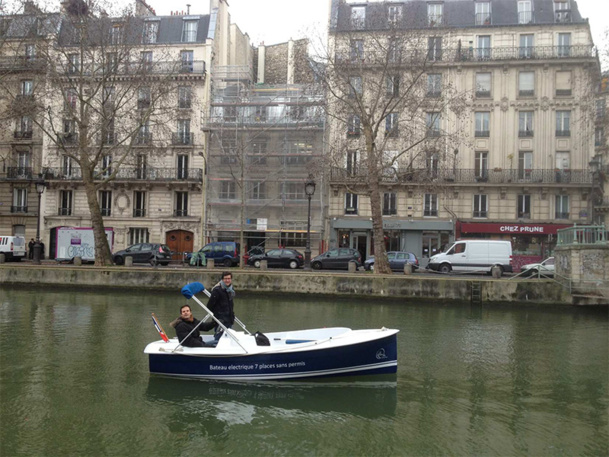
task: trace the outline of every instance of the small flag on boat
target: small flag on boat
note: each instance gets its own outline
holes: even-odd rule
[[[162,339],[166,342],[170,341],[169,340],[165,332],[159,323],[154,313],[152,313],[152,319],[153,323],[160,335]]]

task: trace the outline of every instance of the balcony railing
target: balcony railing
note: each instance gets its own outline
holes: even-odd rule
[[[555,212],[555,218],[558,219],[569,219],[569,212]]]
[[[605,245],[609,243],[609,231],[603,226],[576,226],[557,230],[557,245],[560,246],[580,244],[588,245],[597,244],[603,244]]]
[[[188,210],[186,209],[175,209],[173,214],[175,218],[176,217],[187,217],[188,215]]]
[[[490,131],[488,130],[476,130],[475,133],[475,137],[485,138],[490,137]]]
[[[266,116],[254,115],[244,116],[240,115],[235,117],[229,118],[218,116],[210,117],[204,120],[204,125],[208,126],[221,125],[229,123],[234,123],[246,125],[260,125],[266,128],[275,126],[280,127],[284,127],[287,125],[294,125],[299,127],[304,126],[309,126],[323,127],[324,119],[324,115],[312,115],[307,114],[300,116],[295,116],[285,115],[276,117],[274,116]]]
[[[33,131],[31,130],[22,131],[20,130],[16,130],[18,131],[14,131],[14,136],[13,134],[14,139],[19,140],[31,140],[33,136]]]
[[[71,216],[72,214],[72,209],[68,207],[59,207],[58,210],[58,215],[61,216]]]
[[[5,71],[38,71],[43,70],[46,66],[44,59],[37,58],[28,56],[14,56],[10,57],[0,57],[0,70]]]
[[[76,133],[63,133],[57,135],[57,144],[65,146],[76,146],[78,142],[78,134]]]
[[[174,61],[165,61],[151,62],[137,61],[123,62],[111,65],[99,63],[95,65],[83,65],[82,76],[92,76],[113,73],[119,75],[160,75],[183,74],[189,73],[199,75],[205,74],[206,70],[205,61],[185,61],[178,60]],[[65,74],[71,76],[80,75],[80,67],[76,72],[74,68],[67,66]]]
[[[133,217],[145,217],[146,215],[146,210],[141,208],[134,208],[133,211]]]
[[[202,169],[194,168],[185,169],[181,168],[131,168],[121,167],[118,171],[114,179],[116,181],[130,181],[143,180],[161,182],[181,181],[198,182],[202,182]],[[44,168],[43,175],[45,179],[51,181],[55,180],[82,181],[82,174],[80,168],[74,167],[68,170],[61,167],[55,168]],[[101,170],[96,169],[94,173],[95,179],[99,180],[103,178]]]
[[[485,210],[483,211],[473,211],[473,217],[476,218],[486,218],[487,216],[487,211]]]
[[[449,62],[454,61],[466,62],[489,61],[500,61],[530,59],[537,60],[572,58],[596,58],[596,51],[594,45],[565,45],[561,46],[492,47],[474,48],[460,47],[454,48],[443,48],[404,50],[395,53],[394,59],[388,59],[387,53],[383,52],[365,51],[355,64],[352,60],[348,51],[336,54],[337,63],[342,64],[371,65],[370,66],[392,64],[401,65],[422,62],[428,60]]]
[[[485,170],[469,169],[443,169],[431,170],[427,168],[415,168],[407,170],[399,170],[395,173],[384,175],[381,181],[389,183],[429,183],[429,181],[464,184],[474,184],[482,182],[490,184],[524,183],[531,184],[559,184],[588,185],[592,184],[592,172],[588,170],[527,169],[505,169],[497,168]],[[367,178],[367,170],[360,166],[356,172],[341,168],[331,168],[330,181],[337,184],[355,184],[360,183]]]
[[[11,206],[11,213],[27,213],[28,211],[28,207],[26,206]]]
[[[101,215],[105,217],[110,217],[111,215],[111,208],[105,208],[103,207],[99,210],[101,211]]]
[[[175,145],[193,145],[194,143],[194,133],[182,132],[173,132],[172,135],[172,144]]]
[[[7,167],[7,171],[6,176],[9,179],[32,179],[33,173],[33,169],[30,167]]]
[[[570,131],[571,130],[556,130],[556,136],[559,137],[569,137],[571,136]]]
[[[532,130],[526,129],[528,130],[519,130],[518,136],[522,138],[523,137],[533,137],[534,135],[534,131]]]

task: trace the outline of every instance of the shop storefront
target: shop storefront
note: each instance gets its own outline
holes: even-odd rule
[[[454,225],[452,221],[400,220],[385,220],[383,224],[385,239],[385,246],[388,251],[406,251],[413,252],[419,259],[424,266],[428,257],[440,251],[441,247],[453,241],[453,233]],[[330,241],[330,248],[339,247],[346,247],[358,249],[364,259],[374,254],[374,241],[371,220],[367,220],[344,218],[336,218],[331,220]]]
[[[552,255],[556,242],[557,230],[573,226],[570,224],[531,224],[509,223],[474,223],[456,222],[456,239],[485,239],[508,240],[512,241],[513,259],[512,264],[515,271],[519,271],[522,265],[538,262]]]

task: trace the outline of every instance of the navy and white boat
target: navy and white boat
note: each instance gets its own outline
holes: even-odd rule
[[[237,319],[244,332],[226,328],[216,347],[202,347],[194,348],[182,346],[176,338],[149,343],[144,351],[149,357],[150,372],[159,375],[191,378],[250,381],[255,380],[276,380],[385,374],[397,373],[397,334],[400,330],[383,328],[379,329],[357,330],[341,327],[265,333],[269,345],[260,345],[260,338],[248,332],[244,325]],[[207,308],[194,295],[200,292],[208,293],[201,283],[192,283],[182,288],[182,294],[188,298],[192,298],[213,317]],[[211,342],[214,336],[206,335],[203,342]]]

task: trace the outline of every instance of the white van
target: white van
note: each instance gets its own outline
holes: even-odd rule
[[[511,263],[512,257],[512,247],[510,241],[487,240],[462,240],[457,241],[444,252],[438,254],[431,257],[427,268],[445,273],[452,271],[465,272],[491,272],[492,266],[499,266],[503,272],[513,272]]]
[[[8,260],[20,261],[25,256],[26,252],[26,247],[25,238],[20,236],[0,236],[0,253],[5,255],[5,259]]]

